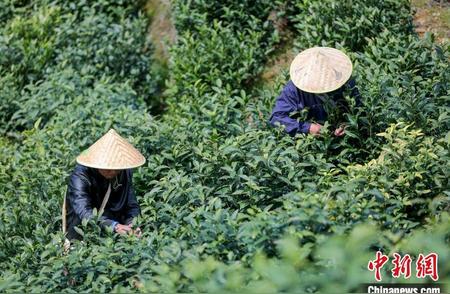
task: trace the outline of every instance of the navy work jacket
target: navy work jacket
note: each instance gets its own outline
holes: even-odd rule
[[[276,126],[278,123],[285,126],[285,131],[292,136],[298,133],[308,133],[311,124],[311,120],[321,123],[325,122],[328,116],[324,106],[326,99],[330,100],[337,107],[341,108],[340,110],[344,112],[349,109],[344,97],[344,93],[347,89],[351,97],[355,99],[357,107],[361,105],[361,99],[360,94],[355,84],[354,79],[350,79],[346,84],[337,90],[326,94],[327,95],[309,93],[298,89],[291,80],[287,84],[283,89],[281,94],[277,99],[269,121],[272,126]],[[294,117],[295,113],[299,113],[303,110],[307,110],[306,121],[300,121]]]
[[[103,177],[96,169],[77,164],[74,170],[70,176],[66,197],[67,225],[67,238],[72,239],[80,239],[81,236],[75,231],[74,227],[81,224],[82,219],[89,219],[93,217],[93,208],[99,210],[108,188],[110,181]],[[120,172],[115,181],[113,182],[110,196],[100,220],[103,227],[110,226],[116,223],[125,224],[131,223],[134,217],[138,216],[140,212],[140,207],[136,199],[132,184],[132,173],[131,168]]]

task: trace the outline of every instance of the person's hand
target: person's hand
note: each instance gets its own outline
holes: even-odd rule
[[[132,226],[134,225],[131,223],[127,225],[118,224],[116,225],[115,230],[118,234],[122,234],[134,235],[139,238],[142,236],[142,232],[140,228],[139,227],[134,230],[133,230]]]
[[[115,227],[115,232],[117,232],[117,233],[122,235],[125,234],[132,233],[132,230],[131,225],[127,225],[117,224]]]
[[[136,237],[140,238],[142,236],[142,232],[140,228],[138,226],[138,228],[132,231],[132,235],[133,233]]]
[[[313,135],[319,135],[320,133],[320,131],[322,127],[320,124],[311,124],[310,126],[309,133]]]
[[[345,133],[345,126],[341,126],[334,131],[334,135],[340,137],[338,136],[343,136]]]

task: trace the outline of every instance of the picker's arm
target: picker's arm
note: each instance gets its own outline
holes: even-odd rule
[[[269,121],[272,126],[276,126],[278,124],[285,126],[285,131],[292,136],[298,133],[308,133],[311,125],[311,123],[307,122],[300,122],[295,119],[290,117],[291,113],[302,110],[305,107],[301,105],[297,105],[296,100],[295,87],[291,80],[289,81],[278,98],[277,97],[276,103]]]

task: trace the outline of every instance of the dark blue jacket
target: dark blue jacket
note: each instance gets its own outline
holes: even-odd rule
[[[74,170],[70,176],[68,188],[66,196],[67,206],[67,239],[80,239],[81,236],[75,231],[74,227],[81,224],[82,219],[89,219],[93,217],[93,208],[99,209],[108,188],[109,181],[100,174],[97,169],[87,167],[77,164]],[[129,224],[140,212],[140,207],[136,199],[132,183],[132,173],[131,168],[123,171],[117,176],[118,182],[118,186],[112,188],[109,200],[105,207],[104,212],[100,219],[103,227],[111,226],[115,222],[122,224]]]
[[[269,121],[272,126],[276,126],[278,123],[285,126],[285,131],[292,136],[298,133],[308,133],[311,124],[310,120],[320,123],[326,122],[328,116],[324,106],[324,102],[328,97],[332,97],[332,102],[337,106],[344,108],[348,108],[348,107],[344,98],[344,91],[348,89],[350,92],[350,96],[354,98],[357,106],[361,105],[360,98],[360,94],[355,84],[354,79],[350,79],[347,83],[338,90],[328,93],[325,95],[308,93],[297,88],[292,81],[289,81],[276,101],[276,103]],[[293,113],[301,111],[305,109],[307,110],[307,121],[299,121],[295,118],[291,117]]]

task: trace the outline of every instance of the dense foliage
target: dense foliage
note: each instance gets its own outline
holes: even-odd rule
[[[172,0],[178,40],[172,47],[164,99],[157,94],[162,80],[145,31],[148,23],[141,2],[121,0],[81,1],[68,5],[61,1],[2,1],[0,5],[0,133],[0,291],[35,292],[84,291],[251,291],[258,292],[289,291],[356,291],[360,283],[373,281],[373,275],[365,268],[377,249],[412,254],[438,252],[440,281],[449,282],[450,265],[449,108],[449,44],[437,45],[431,35],[421,41],[412,33],[409,1],[353,1],[349,8],[341,1],[240,1]],[[363,107],[356,108],[353,101],[346,119],[349,126],[345,138],[335,138],[326,132],[319,138],[301,135],[292,138],[266,124],[274,101],[287,79],[287,71],[272,84],[256,88],[259,72],[281,41],[273,17],[286,18],[298,50],[321,43],[341,47],[354,60],[356,81],[363,96]],[[62,255],[61,206],[67,178],[75,163],[74,157],[112,127],[137,146],[149,161],[134,173],[134,183],[143,214],[137,221],[145,233],[141,239],[102,232],[92,223],[83,224],[84,243],[77,243],[69,255]],[[148,114],[164,101],[166,111],[156,116]]]

